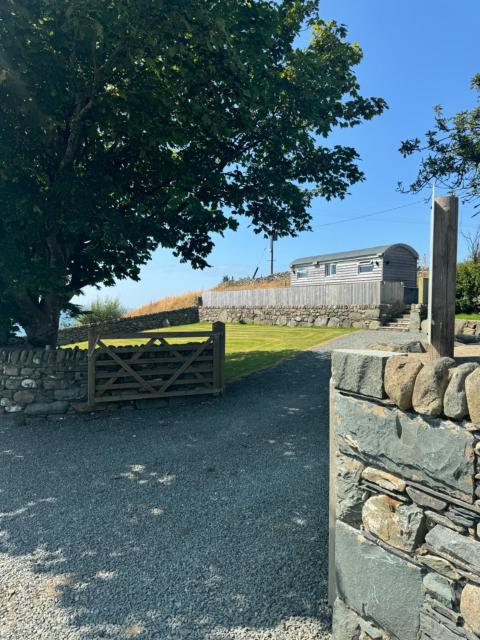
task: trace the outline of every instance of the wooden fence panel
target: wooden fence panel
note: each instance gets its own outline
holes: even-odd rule
[[[363,281],[356,282],[283,288],[263,289],[256,289],[218,292],[208,291],[203,294],[203,307],[267,307],[334,306],[391,304],[403,302],[403,295],[404,285],[400,282]]]
[[[142,333],[125,336],[122,340],[147,340],[143,345],[120,347],[110,345],[105,341],[109,338],[96,333],[94,329],[89,332],[88,353],[88,405],[92,407],[99,404],[153,398],[162,398],[210,394],[217,395],[223,392],[224,384],[225,340],[225,325],[219,321],[212,325],[212,331],[195,331],[183,332],[179,331]],[[192,342],[181,343],[169,341],[179,338],[190,339],[205,339]]]

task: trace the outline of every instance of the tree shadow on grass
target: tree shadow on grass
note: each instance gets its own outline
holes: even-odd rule
[[[199,638],[207,640],[266,637],[301,640],[302,636],[323,638],[326,631],[326,579],[328,476],[328,355],[309,351],[270,369],[231,384],[224,398],[167,410],[116,411],[91,419],[73,416],[57,422],[32,423],[23,427],[0,427],[0,570],[3,575],[0,597],[2,624],[14,638],[79,638],[91,640],[101,638]]]

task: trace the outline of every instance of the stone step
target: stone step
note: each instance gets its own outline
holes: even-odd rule
[[[407,322],[390,322],[385,324],[389,325],[387,326],[405,327],[405,328],[409,327],[409,323]]]

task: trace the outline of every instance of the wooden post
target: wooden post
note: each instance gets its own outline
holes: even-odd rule
[[[221,392],[223,392],[225,381],[224,367],[225,363],[225,324],[218,321],[212,324],[212,331],[217,334],[215,341],[214,366],[214,386]]]
[[[434,360],[444,356],[453,357],[454,353],[455,321],[457,246],[458,232],[458,198],[454,196],[435,197],[433,205],[431,233],[431,252],[428,305],[428,320],[431,358]]]
[[[88,405],[92,408],[94,407],[95,393],[95,351],[97,339],[96,331],[92,326],[88,330],[88,400]]]

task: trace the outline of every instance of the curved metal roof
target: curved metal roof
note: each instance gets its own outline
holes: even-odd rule
[[[290,267],[307,264],[329,262],[336,262],[350,259],[374,257],[381,257],[389,250],[393,248],[400,247],[404,248],[411,252],[418,259],[418,254],[410,245],[399,243],[385,245],[355,250],[305,257],[296,259],[290,263]]]

